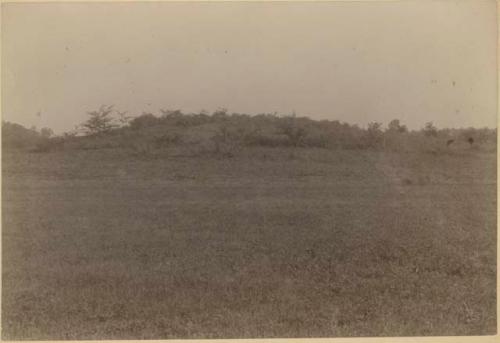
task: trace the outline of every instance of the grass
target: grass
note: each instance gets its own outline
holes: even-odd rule
[[[228,338],[495,334],[496,328],[496,153],[469,151],[439,154],[272,148],[245,149],[233,158],[166,156],[150,158],[110,149],[39,154],[3,152],[2,298],[2,337],[9,340],[38,339],[148,339],[171,338]]]

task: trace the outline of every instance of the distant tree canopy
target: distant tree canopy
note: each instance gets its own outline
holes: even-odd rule
[[[368,132],[370,132],[374,133],[379,134],[383,131],[381,130],[382,126],[382,123],[378,122],[371,122],[369,123],[368,124],[368,129],[367,127]]]
[[[139,129],[146,127],[153,126],[159,124],[160,120],[155,116],[151,113],[147,113],[143,112],[140,116],[133,118],[129,123],[131,128],[136,130]]]
[[[370,122],[367,127],[366,134],[366,140],[365,144],[370,147],[375,147],[381,143],[383,137],[382,124],[383,123],[377,122]]]
[[[391,120],[385,128],[381,122],[371,122],[364,128],[335,120],[314,120],[308,117],[293,115],[281,116],[276,113],[264,113],[253,115],[238,113],[228,113],[227,109],[220,108],[210,114],[206,110],[195,113],[184,113],[180,110],[160,110],[160,114],[145,112],[138,116],[128,116],[126,112],[116,111],[113,106],[103,105],[97,110],[88,112],[88,119],[73,131],[54,136],[52,129],[44,127],[39,131],[35,128],[27,129],[17,124],[2,122],[2,130],[4,147],[30,147],[44,145],[38,150],[85,145],[93,149],[97,146],[122,147],[151,142],[164,148],[189,142],[209,150],[215,145],[221,153],[235,146],[298,147],[315,147],[322,148],[403,150],[407,151],[420,150],[435,150],[443,147],[448,151],[469,145],[475,149],[486,149],[491,150],[496,148],[496,129],[485,128],[439,129],[431,122],[426,123],[421,129],[411,131],[397,119]],[[93,141],[91,136],[99,136]],[[90,139],[80,137],[82,134]]]
[[[423,129],[424,134],[429,137],[435,137],[438,135],[438,131],[437,129],[432,122],[426,122]]]
[[[88,112],[89,118],[88,120],[84,122],[81,126],[85,130],[86,134],[98,134],[108,132],[118,126],[114,122],[112,115],[113,109],[113,105],[108,106],[104,105],[95,111]]]
[[[119,121],[120,126],[125,126],[129,125],[130,121],[134,118],[132,117],[127,115],[127,112],[117,111],[118,119],[118,123]]]
[[[28,129],[19,124],[2,121],[2,146],[5,148],[23,148],[30,147],[36,144],[40,139],[40,134],[34,130]]]
[[[220,108],[218,109],[211,115],[215,118],[223,118],[227,117],[227,109],[225,108]]]
[[[295,146],[299,146],[305,138],[307,132],[305,128],[299,124],[297,118],[294,116],[285,117],[280,123],[279,128],[280,132],[285,135],[288,139],[291,145]]]
[[[397,119],[395,119],[388,123],[388,131],[390,132],[405,133],[408,131],[406,126],[401,124],[399,120]]]
[[[53,134],[53,130],[49,128],[45,127],[40,130],[40,135],[44,138],[50,138]]]
[[[162,112],[162,117],[169,118],[179,118],[183,116],[184,115],[181,110],[170,110],[160,109],[161,114]]]

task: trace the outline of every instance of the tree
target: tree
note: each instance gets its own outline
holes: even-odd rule
[[[178,119],[183,117],[183,114],[181,110],[170,110],[160,109],[161,114],[162,112],[162,117],[173,119]]]
[[[119,111],[117,112],[118,116],[118,121],[121,126],[125,126],[129,124],[130,120],[132,120],[132,118],[131,116],[127,116],[127,112],[126,111],[122,112]]]
[[[382,124],[383,123],[377,122],[372,122],[368,123],[368,131],[370,132],[377,133],[377,134],[381,132]]]
[[[130,127],[133,129],[141,129],[141,128],[153,126],[159,124],[159,120],[156,116],[151,113],[149,113],[143,112],[140,116],[133,118],[130,122]]]
[[[82,127],[87,135],[98,134],[104,133],[109,131],[116,127],[116,126],[113,122],[112,114],[113,110],[113,105],[105,106],[107,105],[102,105],[99,110],[88,112],[88,114],[90,117],[86,122],[82,123]]]
[[[63,137],[66,138],[70,138],[78,136],[82,131],[81,125],[76,125],[73,129],[73,130],[66,132],[63,133]]]
[[[162,112],[161,118],[177,126],[187,126],[189,123],[189,119],[190,121],[191,117],[192,116],[186,115],[180,110],[168,110],[160,109],[161,114]]]
[[[388,131],[392,132],[403,133],[407,132],[408,131],[406,126],[399,123],[401,122],[397,119],[393,119],[388,125]]]
[[[382,139],[382,123],[378,122],[370,122],[369,124],[368,122],[367,133],[368,145],[372,147],[373,147],[380,143]]]
[[[304,127],[300,126],[296,117],[295,113],[290,116],[283,118],[279,121],[279,128],[281,133],[288,137],[289,143],[295,147],[299,146],[302,142],[306,135],[306,131]]]
[[[437,129],[432,122],[426,122],[423,129],[424,134],[429,137],[436,137],[438,132],[437,133]]]
[[[40,130],[40,135],[44,138],[50,138],[53,134],[53,133],[52,129],[45,127]]]
[[[229,111],[225,108],[218,108],[214,113],[213,111],[212,117],[216,119],[223,119],[227,118],[227,111]]]

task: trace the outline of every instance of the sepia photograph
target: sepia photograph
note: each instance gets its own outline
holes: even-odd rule
[[[398,1],[213,1],[1,2],[1,339],[13,341],[54,340],[121,340],[323,338],[497,336],[497,220],[498,8],[495,0],[404,0]]]

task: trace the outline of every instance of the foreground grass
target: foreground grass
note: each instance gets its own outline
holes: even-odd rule
[[[134,157],[113,150],[39,154],[3,154],[3,207],[2,246],[3,256],[2,319],[3,339],[105,339],[224,338],[494,334],[496,327],[496,154],[470,152],[441,155],[313,150],[266,149],[251,151],[230,159],[167,157],[157,159]]]

